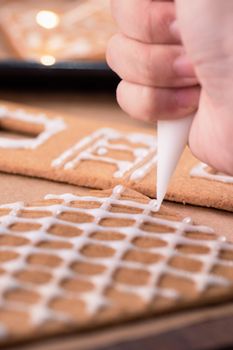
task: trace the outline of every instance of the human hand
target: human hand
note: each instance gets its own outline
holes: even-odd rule
[[[122,108],[133,117],[149,121],[164,119],[184,117],[198,109],[191,130],[189,141],[192,152],[201,160],[213,166],[217,170],[233,174],[233,114],[233,77],[233,48],[231,36],[233,29],[233,4],[231,0],[196,0],[192,3],[185,0],[167,1],[137,0],[112,0],[113,12],[121,31],[110,42],[107,54],[108,63],[123,79],[117,90],[117,99]]]

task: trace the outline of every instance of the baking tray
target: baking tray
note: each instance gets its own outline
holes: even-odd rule
[[[58,62],[50,66],[45,66],[39,63],[31,61],[24,61],[9,59],[9,60],[0,60],[0,77],[5,86],[13,86],[32,85],[36,87],[40,87],[43,86],[48,87],[52,86],[57,88],[62,87],[79,87],[93,89],[111,87],[115,88],[119,80],[116,74],[110,69],[105,61],[74,61]]]
[[[19,76],[23,76],[27,75],[34,76],[44,76],[48,77],[56,75],[65,76],[77,76],[75,77],[85,76],[89,75],[99,77],[113,78],[114,74],[110,69],[107,64],[103,61],[84,61],[58,62],[50,66],[46,66],[36,62],[30,61],[10,60],[4,60],[0,61],[0,77]]]

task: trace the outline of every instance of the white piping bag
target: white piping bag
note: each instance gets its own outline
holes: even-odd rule
[[[158,126],[157,130],[158,136],[158,142],[157,147],[158,151],[157,164],[157,210],[159,210],[166,194],[169,183],[172,176],[175,170],[181,156],[188,141],[189,133],[194,116],[193,114],[187,117],[175,120],[162,121],[158,121]]]

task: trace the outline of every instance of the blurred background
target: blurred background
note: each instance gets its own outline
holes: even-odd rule
[[[114,88],[119,80],[108,67],[105,61],[105,54],[108,40],[116,31],[116,26],[112,18],[110,8],[110,0],[0,0],[0,76],[5,85],[21,86],[27,84],[39,86],[44,84],[58,88],[60,84],[82,86],[82,88]]]

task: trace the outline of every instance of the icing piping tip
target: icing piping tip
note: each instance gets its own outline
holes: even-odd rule
[[[193,114],[185,118],[176,120],[168,121],[158,121],[158,143],[157,178],[157,199],[159,210],[166,194],[169,183],[172,176],[174,172],[188,140],[190,130],[194,115]]]
[[[157,201],[155,209],[157,213],[161,208],[161,206],[163,201],[160,197],[159,200],[157,197]]]

